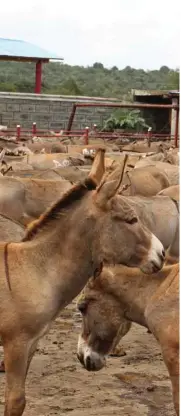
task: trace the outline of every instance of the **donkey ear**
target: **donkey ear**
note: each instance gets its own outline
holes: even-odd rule
[[[129,155],[125,155],[125,156],[122,168],[118,168],[114,171],[107,177],[106,178],[106,182],[102,181],[100,185],[97,189],[95,194],[95,198],[96,204],[103,208],[105,208],[109,200],[114,197],[119,188],[123,178],[125,166]]]
[[[89,178],[91,178],[98,186],[105,172],[105,149],[103,148],[101,148],[97,150],[92,166],[89,174]]]
[[[107,205],[110,199],[113,198],[117,191],[120,185],[120,179],[118,180],[113,180],[106,182],[103,183],[102,186],[97,189],[95,193],[95,201],[98,206],[102,208],[105,208]]]

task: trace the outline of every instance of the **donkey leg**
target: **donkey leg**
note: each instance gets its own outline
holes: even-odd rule
[[[36,348],[36,344],[29,340],[28,341],[19,337],[19,338],[10,342],[4,344],[4,357],[6,377],[5,405],[5,409],[4,416],[21,416],[25,408],[26,403],[25,394],[25,382],[29,366],[35,350]]]
[[[164,362],[167,368],[172,386],[173,400],[177,416],[179,415],[179,325],[177,313],[175,313],[174,306],[177,310],[177,298],[176,296],[171,299],[170,303],[164,292],[162,299],[158,298],[159,302],[160,303],[152,301],[148,307],[145,313],[146,320],[149,327],[151,331],[159,343],[161,347],[162,354]]]
[[[173,345],[172,342],[165,342],[163,343],[165,344],[161,345],[162,349],[162,353],[165,364],[168,370],[172,386],[172,390],[173,398],[174,405],[177,416],[179,415],[179,346]]]

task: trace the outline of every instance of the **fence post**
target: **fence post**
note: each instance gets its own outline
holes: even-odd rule
[[[18,125],[16,127],[16,139],[17,141],[20,140],[21,131],[21,127],[22,126]]]
[[[36,126],[36,122],[33,122],[32,128],[32,132],[33,136],[36,136],[37,130]]]
[[[176,148],[178,148],[178,139],[179,123],[179,109],[176,110],[175,126],[174,142]]]
[[[75,104],[73,104],[72,110],[68,121],[67,130],[67,135],[68,135],[72,127],[73,122],[75,115],[77,106],[76,102]]]
[[[149,148],[151,145],[151,141],[152,131],[152,127],[149,127],[148,129],[147,138],[147,142]]]
[[[95,123],[93,126],[93,130],[96,134],[97,129],[97,125]]]
[[[84,134],[85,141],[85,145],[88,145],[89,143],[89,127],[86,127],[85,130],[85,136]]]

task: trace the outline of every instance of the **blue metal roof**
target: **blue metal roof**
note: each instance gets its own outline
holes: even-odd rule
[[[60,57],[54,53],[50,52],[28,42],[22,40],[8,39],[4,38],[0,38],[0,57],[7,57],[18,58],[47,59],[62,60],[64,59]]]

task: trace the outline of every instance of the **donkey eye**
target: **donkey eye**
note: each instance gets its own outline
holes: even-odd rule
[[[129,220],[125,221],[130,224],[133,224],[138,222],[138,218],[137,217],[133,217],[133,218],[128,221]]]

